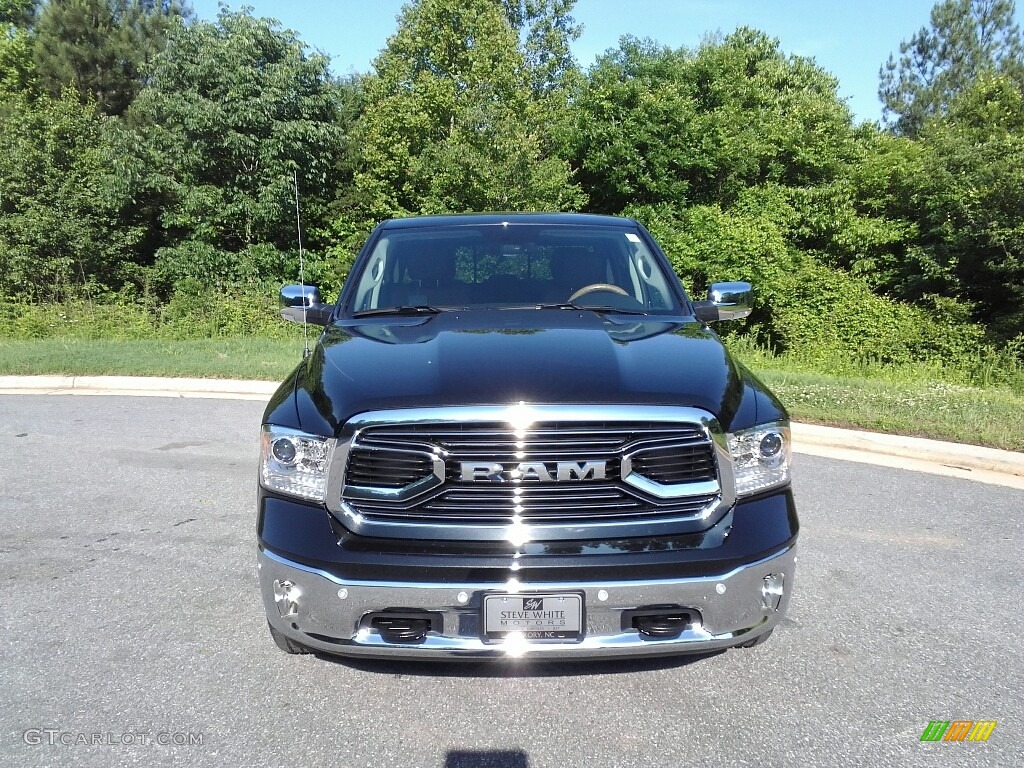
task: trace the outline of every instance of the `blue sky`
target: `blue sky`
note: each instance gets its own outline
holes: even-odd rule
[[[761,30],[779,39],[784,52],[808,56],[839,79],[840,93],[848,102],[858,120],[880,120],[882,110],[877,98],[878,70],[890,53],[898,50],[899,43],[927,24],[934,0],[577,0],[573,16],[585,26],[573,50],[580,64],[586,68],[598,54],[616,45],[619,37],[625,34],[649,38],[673,47],[695,47],[705,34],[721,30],[727,33],[744,24]],[[372,61],[394,31],[403,0],[250,0],[228,3],[232,10],[250,4],[257,15],[277,18],[285,27],[295,30],[303,41],[329,55],[336,74],[370,71]],[[199,18],[215,19],[219,0],[191,0]],[[1020,24],[1021,11],[1018,5],[1017,18]]]

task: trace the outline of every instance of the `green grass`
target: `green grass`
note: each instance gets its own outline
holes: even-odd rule
[[[962,442],[1020,451],[1024,451],[1024,395],[1005,385],[980,387],[956,382],[957,372],[928,366],[885,368],[848,360],[818,362],[774,357],[740,346],[735,352],[778,394],[796,420]],[[234,338],[184,341],[164,340],[113,341],[51,338],[28,341],[0,340],[0,374],[139,375],[282,380],[301,359],[302,341],[258,338]],[[830,373],[812,370],[819,365]]]
[[[301,361],[302,341],[256,338],[232,338],[209,340],[136,340],[122,341],[49,338],[31,341],[0,340],[0,375],[64,374],[69,375],[137,375],[183,377],[281,380]]]
[[[786,405],[794,420],[821,424],[968,443],[1024,452],[1024,398],[1008,389],[995,387],[981,388],[938,382],[897,382],[881,379],[838,377],[802,372],[760,371],[760,376]]]
[[[828,425],[931,438],[1024,452],[1024,373],[1017,364],[995,366],[983,358],[954,366],[931,360],[896,366],[821,351],[805,355],[774,356],[738,337],[727,342],[733,352],[771,388],[785,404],[794,420]]]

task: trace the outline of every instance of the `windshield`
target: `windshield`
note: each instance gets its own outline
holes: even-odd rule
[[[350,307],[354,314],[382,312],[392,308],[423,312],[455,308],[495,308],[549,306],[579,307],[652,314],[671,314],[678,311],[678,300],[661,265],[637,232],[619,228],[528,224],[488,224],[385,231],[359,273],[352,276],[357,286]]]

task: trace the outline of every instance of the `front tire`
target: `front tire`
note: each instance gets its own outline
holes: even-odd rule
[[[283,651],[289,654],[306,654],[310,653],[309,649],[292,640],[273,627],[268,620],[268,628],[271,636],[277,646]]]
[[[760,646],[767,642],[775,629],[772,629],[743,644],[738,647],[745,648],[752,648]]]

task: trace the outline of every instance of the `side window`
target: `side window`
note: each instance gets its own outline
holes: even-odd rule
[[[664,276],[649,252],[642,244],[637,244],[631,257],[631,269],[643,284],[647,298],[647,306],[651,309],[665,309],[670,308],[669,289]]]
[[[627,261],[630,287],[632,296],[642,303],[647,305],[646,293],[639,274],[635,258],[635,253],[631,252]]]
[[[385,237],[377,244],[363,273],[356,291],[355,311],[359,311],[378,308],[381,286],[388,264],[388,241]]]

